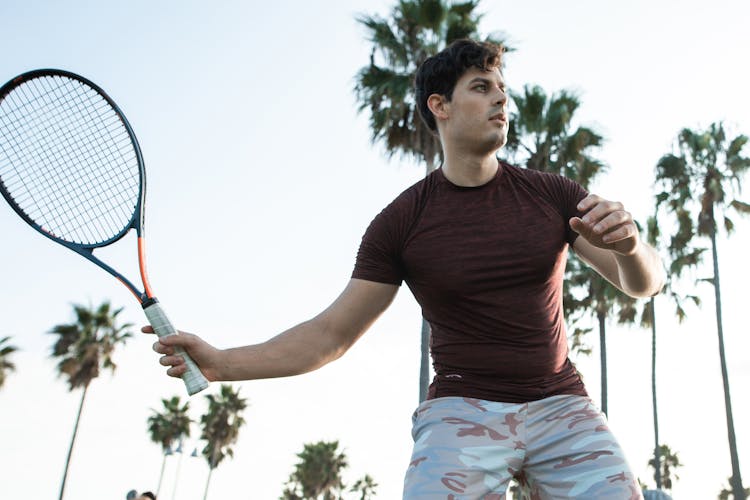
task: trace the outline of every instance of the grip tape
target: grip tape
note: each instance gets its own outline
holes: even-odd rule
[[[175,347],[175,354],[180,355],[184,360],[188,370],[182,375],[182,379],[186,386],[188,394],[192,395],[197,393],[208,387],[209,383],[191,357],[181,347]],[[153,300],[148,306],[144,307],[144,311],[148,319],[156,334],[160,337],[177,334],[177,330],[173,326],[157,301]]]

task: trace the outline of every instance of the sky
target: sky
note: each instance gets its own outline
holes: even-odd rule
[[[198,333],[218,347],[258,343],[318,313],[336,297],[349,279],[360,238],[372,218],[393,198],[424,175],[422,167],[409,159],[387,159],[381,146],[371,144],[367,113],[358,113],[353,90],[355,73],[369,61],[370,45],[357,14],[389,15],[391,0],[161,1],[3,0],[0,4],[0,82],[34,68],[53,67],[80,73],[103,87],[124,111],[139,138],[148,174],[146,234],[150,282],[167,313],[180,329]],[[516,50],[506,59],[505,78],[511,90],[538,83],[549,92],[571,89],[582,98],[577,123],[597,128],[608,140],[597,154],[610,168],[591,191],[620,201],[642,222],[652,211],[654,166],[683,127],[699,129],[721,119],[735,133],[750,134],[750,76],[744,52],[750,45],[750,4],[736,0],[599,2],[594,0],[509,2],[484,0],[481,32],[504,32]],[[209,499],[278,499],[305,442],[338,440],[350,464],[343,477],[350,483],[369,473],[379,485],[377,498],[398,499],[411,448],[410,417],[417,404],[420,312],[408,289],[403,286],[392,306],[343,358],[313,373],[287,379],[234,383],[249,403],[233,459],[220,465],[211,478]],[[97,305],[106,299],[123,308],[122,319],[140,326],[146,318],[127,290],[86,260],[45,239],[0,204],[2,283],[0,287],[0,337],[11,336],[17,368],[0,391],[0,474],[4,498],[56,499],[80,396],[57,377],[49,354],[54,337],[46,333],[56,324],[72,321],[72,304]],[[659,415],[661,440],[678,453],[682,463],[672,495],[681,500],[716,498],[730,473],[712,287],[702,282],[692,290],[703,298],[703,307],[688,309],[689,320],[679,325],[666,298],[657,298]],[[164,375],[148,336],[137,333],[115,356],[117,371],[94,380],[89,390],[66,487],[66,498],[80,500],[123,499],[130,489],[157,491],[162,450],[148,439],[146,420],[165,398],[186,396],[181,382]],[[612,325],[608,329],[609,421],[641,481],[654,484],[647,464],[653,448],[649,331]],[[719,239],[726,349],[740,462],[745,485],[750,484],[750,346],[745,318],[746,249],[750,244],[750,221],[738,219],[734,236]],[[208,471],[205,461],[185,455],[168,456],[160,499],[202,499]],[[592,357],[575,359],[594,400],[599,401],[598,340],[591,336]],[[135,276],[135,240],[129,238],[99,254]],[[204,395],[220,389],[217,384],[190,399],[191,415],[197,420],[206,408]],[[199,447],[197,426],[184,449]],[[711,276],[705,266],[694,277]]]

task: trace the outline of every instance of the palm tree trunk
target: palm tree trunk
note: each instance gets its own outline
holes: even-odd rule
[[[63,500],[65,487],[74,444],[76,439],[85,398],[87,393],[88,385],[85,385],[83,389],[75,422],[74,429],[68,452],[61,486],[59,496],[59,500]]]
[[[430,344],[431,330],[428,322],[423,316],[422,321],[420,349],[420,365],[419,388],[419,403],[426,400],[430,382],[429,378],[430,356],[429,348]],[[435,168],[434,163],[426,158],[426,169],[425,176],[429,175]]]
[[[607,415],[608,408],[607,401],[607,367],[606,344],[606,327],[605,325],[606,315],[598,312],[597,316],[598,316],[600,339],[600,353],[601,375],[601,409],[603,414]]]
[[[656,386],[656,331],[655,308],[655,299],[651,296],[650,303],[650,315],[652,334],[652,351],[651,355],[652,373],[651,381],[652,389],[652,401],[654,432],[654,457],[656,466],[655,469],[655,478],[657,490],[661,490],[662,486],[661,481],[660,452],[658,426],[657,397]]]
[[[179,484],[179,479],[182,459],[184,454],[181,450],[180,452],[180,456],[178,458],[178,462],[175,475],[175,482],[172,494],[172,500],[175,500],[176,496],[176,492]],[[180,448],[182,447],[181,444],[183,443],[180,443]]]
[[[204,493],[203,500],[207,500],[208,490],[209,492],[209,486],[212,474],[212,473],[214,469],[213,467],[209,467],[209,471],[206,483],[206,485]]]
[[[429,375],[430,357],[429,348],[431,332],[429,323],[426,319],[422,318],[421,339],[421,357],[420,368],[419,391],[419,401],[420,403],[426,400],[429,384]]]
[[[714,280],[717,326],[720,359],[724,393],[728,435],[732,470],[732,476],[730,480],[734,498],[736,500],[747,500],[741,478],[736,440],[734,428],[728,377],[724,345],[721,306],[721,299],[717,247],[715,229],[710,235],[712,246]]]
[[[162,485],[164,470],[165,470],[166,458],[167,456],[165,451],[163,454],[163,458],[160,473],[157,489],[157,493],[156,494],[157,498],[160,498],[160,493]]]

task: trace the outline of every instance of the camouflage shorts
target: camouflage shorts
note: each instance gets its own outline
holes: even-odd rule
[[[587,397],[563,395],[523,404],[511,404],[456,397],[440,398],[426,401],[419,406],[413,416],[414,449],[405,480],[404,500],[504,500],[512,477],[520,484],[520,499],[597,499],[638,500],[644,497],[624,457],[622,450],[607,426],[605,417]]]

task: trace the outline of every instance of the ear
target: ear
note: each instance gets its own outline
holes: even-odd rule
[[[443,95],[437,94],[431,94],[427,100],[427,105],[430,110],[433,114],[436,121],[446,120],[448,117],[449,103]]]

